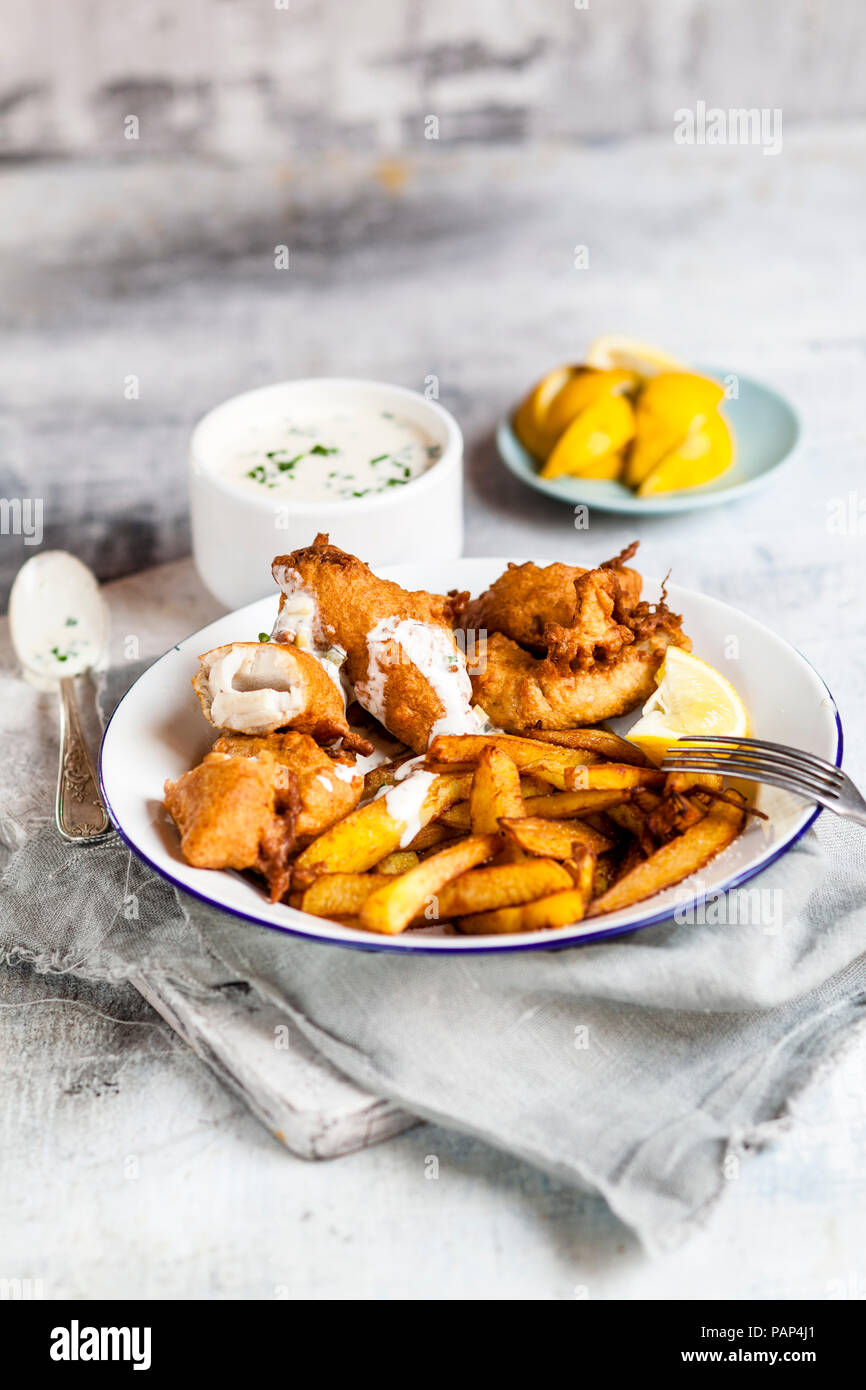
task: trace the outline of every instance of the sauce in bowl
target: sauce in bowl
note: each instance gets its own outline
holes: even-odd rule
[[[372,495],[403,487],[431,467],[441,455],[442,448],[423,427],[406,416],[359,402],[350,409],[344,406],[304,413],[301,409],[250,421],[243,438],[231,440],[222,457],[212,465],[213,470],[244,490],[280,498],[327,502]]]

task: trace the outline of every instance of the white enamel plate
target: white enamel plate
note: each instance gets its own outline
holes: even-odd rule
[[[163,786],[199,761],[216,735],[203,718],[191,685],[198,654],[233,640],[252,640],[274,624],[278,594],[217,620],[178,644],[153,664],[121,700],[106,730],[99,760],[103,797],[115,827],[132,850],[178,888],[237,917],[239,932],[253,924],[334,945],[373,950],[475,953],[560,948],[642,928],[671,917],[675,908],[741,884],[791,848],[819,814],[812,804],[772,788],[760,787],[756,803],[769,820],[753,819],[738,840],[690,880],[628,909],[558,931],[464,938],[438,925],[386,939],[303,913],[284,904],[270,904],[254,880],[233,872],[196,869],[183,862],[177,832],[162,805]],[[728,676],[744,698],[755,736],[793,745],[840,764],[843,738],[835,704],[821,678],[799,653],[757,621],[716,600],[670,584],[667,597],[693,641],[693,650]],[[391,567],[382,573],[409,588],[443,592],[456,587],[477,594],[504,570],[508,561],[484,558]],[[639,712],[613,723],[621,734],[635,721]],[[645,580],[645,594],[658,592],[658,582]],[[736,662],[726,654],[738,650]]]

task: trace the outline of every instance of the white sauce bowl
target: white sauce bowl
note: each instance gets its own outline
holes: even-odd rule
[[[196,426],[190,444],[189,477],[193,555],[199,575],[211,593],[231,610],[270,593],[270,568],[273,557],[311,543],[318,531],[329,532],[330,541],[373,565],[460,557],[463,545],[462,485],[463,441],[458,424],[445,409],[417,392],[390,384],[357,379],[317,378],[277,383],[233,397],[209,412]],[[426,470],[403,485],[365,496],[319,500],[296,500],[281,492],[254,489],[225,475],[227,453],[242,446],[254,422],[277,413],[308,415],[357,406],[365,411],[392,412],[422,429],[442,451]]]

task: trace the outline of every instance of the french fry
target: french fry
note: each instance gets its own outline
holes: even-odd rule
[[[368,897],[360,912],[361,924],[366,930],[385,935],[400,934],[422,910],[427,900],[436,895],[452,879],[490,858],[499,850],[501,843],[498,835],[470,836],[446,847],[404,874],[393,878]]]
[[[616,789],[663,786],[666,775],[657,769],[623,764],[607,763],[589,766],[564,765],[545,757],[530,765],[532,772],[552,785],[567,790],[587,790]]]
[[[468,832],[471,828],[470,803],[466,800],[457,803],[453,806],[446,808],[437,818],[437,824],[454,829]]]
[[[469,799],[470,824],[473,834],[498,834],[501,817],[518,818],[525,814],[518,769],[512,758],[493,745],[481,753],[476,767]]]
[[[364,783],[364,798],[368,799],[374,796],[383,786],[393,784],[397,770],[416,755],[410,749],[406,753],[388,762],[382,763],[375,767],[365,774]]]
[[[459,918],[456,925],[461,934],[503,934],[561,928],[579,922],[585,914],[585,902],[583,892],[577,888],[571,888],[520,906],[505,908]]]
[[[434,738],[428,751],[428,761],[446,765],[476,763],[485,749],[494,747],[505,753],[520,769],[527,768],[534,771],[531,765],[543,756],[545,763],[558,767],[584,766],[582,752],[550,745],[542,746],[535,740],[518,736],[500,734],[480,735],[468,734],[464,735],[441,735]]]
[[[460,831],[437,822],[424,825],[407,847],[407,850],[419,854],[460,837]],[[457,804],[469,806],[467,802]],[[467,829],[468,827],[468,809],[467,811]]]
[[[500,824],[508,842],[527,853],[562,860],[573,858],[575,844],[579,844],[596,854],[612,849],[612,842],[593,828],[578,820],[556,820],[537,817],[523,817],[514,820],[503,818]]]
[[[598,897],[610,887],[615,877],[615,854],[605,853],[596,857],[591,897]]]
[[[408,827],[407,822],[390,813],[387,794],[363,804],[321,834],[305,848],[294,863],[292,881],[294,887],[308,887],[319,874],[341,872],[360,872],[373,867],[388,854],[402,846],[401,841]],[[471,782],[471,774],[446,774],[435,778],[418,810],[418,820],[423,827],[448,805],[467,797]]]
[[[543,795],[525,797],[524,802],[527,815],[565,819],[573,817],[580,817],[618,805],[628,803],[634,795],[634,790],[630,788],[605,790],[567,791],[560,794],[549,792]]]
[[[300,895],[300,909],[318,917],[341,917],[357,915],[372,892],[385,881],[379,874],[335,873],[321,876]]]
[[[417,853],[409,850],[397,850],[386,856],[376,867],[377,873],[387,875],[401,874],[413,867],[419,862]]]
[[[616,762],[633,764],[637,766],[644,766],[648,764],[647,758],[637,746],[609,731],[595,728],[562,730],[523,730],[523,736],[540,741],[573,749],[578,749],[593,753]]]
[[[446,884],[439,894],[436,906],[438,920],[447,920],[456,917],[524,903],[572,886],[572,878],[568,871],[552,859],[538,859],[516,863],[498,864],[473,870]]]
[[[638,839],[643,835],[646,823],[646,815],[635,803],[624,803],[624,804],[607,808],[606,813],[613,822],[630,835]]]
[[[592,852],[583,846],[576,846],[573,857],[565,862],[564,866],[570,875],[574,885],[581,893],[583,897],[585,910],[593,895],[596,858]]]
[[[679,882],[702,867],[731,843],[741,831],[745,817],[745,804],[738,806],[726,801],[715,801],[704,818],[624,874],[615,884],[592,903],[589,914],[593,916],[627,907]]]
[[[691,790],[706,788],[713,790],[721,790],[724,783],[723,776],[718,774],[698,773],[675,772],[668,773],[665,785],[665,792],[674,792],[685,793]]]

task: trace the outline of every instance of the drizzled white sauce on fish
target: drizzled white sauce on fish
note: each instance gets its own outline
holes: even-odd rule
[[[455,645],[450,631],[436,625],[392,616],[380,620],[367,635],[368,668],[366,680],[356,686],[356,696],[368,711],[385,724],[385,692],[389,674],[401,660],[408,661],[419,670],[430,686],[442,707],[442,713],[430,728],[430,740],[440,734],[479,733],[486,724],[486,716],[471,706],[472,690],[464,656]]]

